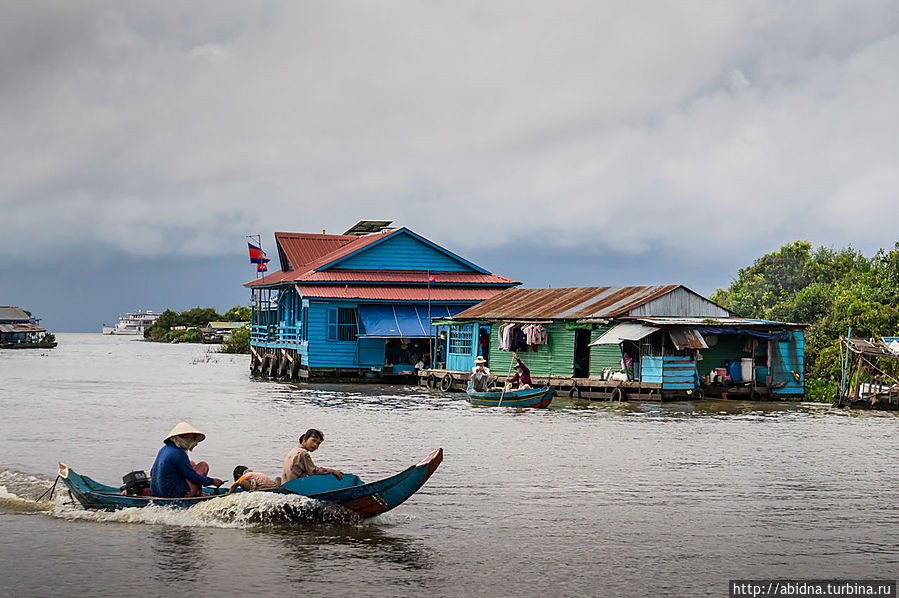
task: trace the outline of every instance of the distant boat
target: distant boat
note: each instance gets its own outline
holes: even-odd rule
[[[146,311],[130,312],[120,318],[117,324],[113,327],[106,326],[105,323],[102,327],[102,333],[106,335],[143,335],[146,328],[155,323],[161,315],[148,310]]]
[[[480,392],[472,390],[470,385],[467,392],[469,402],[473,405],[482,406],[492,406],[545,408],[549,406],[552,400],[554,391],[552,387],[533,388],[521,390],[493,391]]]

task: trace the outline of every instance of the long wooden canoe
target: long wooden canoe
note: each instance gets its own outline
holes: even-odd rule
[[[302,495],[352,512],[363,518],[375,516],[398,506],[419,490],[443,460],[443,450],[438,448],[418,463],[395,475],[366,484],[356,475],[344,473],[342,481],[332,474],[310,476],[289,481],[277,488],[259,491],[272,493]],[[85,508],[92,509],[112,510],[153,505],[177,508],[189,508],[201,502],[218,499],[226,495],[224,489],[203,488],[203,496],[191,498],[164,498],[123,494],[123,487],[105,485],[76,472],[60,461],[58,474],[74,498]]]

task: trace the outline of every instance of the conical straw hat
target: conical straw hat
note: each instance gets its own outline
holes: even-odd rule
[[[204,434],[186,422],[182,421],[175,426],[170,433],[165,437],[165,442],[173,437],[185,434],[196,434],[200,436],[200,441],[205,440],[205,434]]]

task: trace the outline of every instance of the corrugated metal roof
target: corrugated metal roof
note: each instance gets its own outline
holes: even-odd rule
[[[802,324],[734,317],[718,317],[714,318],[696,317],[658,317],[640,316],[632,319],[639,321],[662,326],[689,326],[712,327],[724,326],[731,327],[769,327],[773,326],[804,327],[808,325]]]
[[[594,341],[588,344],[589,346],[604,345],[615,345],[620,344],[623,340],[637,341],[659,330],[659,328],[650,326],[635,322],[626,322],[615,326],[606,332]]]
[[[0,326],[0,332],[10,333],[46,332],[46,329],[30,323],[2,323]]]
[[[343,285],[339,286],[311,285],[296,285],[297,290],[304,298],[322,298],[378,300],[417,301],[425,302],[429,300],[433,302],[450,301],[482,301],[502,292],[499,288],[431,288],[429,293],[427,288],[421,287],[388,287]]]
[[[395,271],[339,269],[315,270],[404,230],[416,235],[404,227],[360,236],[276,232],[275,236],[279,246],[293,269],[286,272],[279,270],[243,284],[247,287],[279,285],[285,282],[360,283],[417,283],[428,285],[428,271]],[[444,284],[497,285],[515,286],[520,282],[487,272],[437,272],[437,279],[431,286],[432,290]]]
[[[705,340],[696,328],[686,327],[674,327],[667,330],[670,338],[676,349],[680,350],[695,349],[707,349],[709,348]]]
[[[666,294],[679,287],[679,285],[660,285],[656,286],[590,287],[549,289],[509,289],[491,299],[457,314],[456,318],[477,319],[561,319],[606,318],[615,317]]]
[[[305,266],[321,258],[338,250],[342,247],[361,238],[354,235],[337,235],[298,233],[275,232],[276,242],[284,253],[293,269],[299,271],[305,271]]]
[[[30,319],[27,313],[22,309],[16,306],[0,306],[0,321],[23,321],[27,322]]]
[[[336,270],[312,271],[301,274],[296,280],[300,282],[368,282],[415,283],[428,284],[429,271],[406,271]],[[476,272],[430,272],[436,274],[436,281],[431,285],[442,284],[498,284],[511,285],[519,283],[508,278],[494,274],[483,274]]]

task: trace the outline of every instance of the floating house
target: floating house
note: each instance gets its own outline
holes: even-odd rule
[[[894,411],[899,410],[899,384],[889,372],[894,371],[899,360],[899,337],[856,338],[840,337],[840,343],[844,372],[835,406],[862,409],[887,410]]]
[[[445,366],[422,374],[422,379],[431,386],[464,389],[476,356],[483,355],[501,382],[510,371],[513,350],[524,361],[537,383],[552,385],[577,397],[619,400],[714,396],[753,398],[803,395],[803,325],[741,318],[681,285],[643,286],[536,289],[513,288],[451,317],[437,321],[437,353],[446,355]]]
[[[201,328],[202,342],[206,344],[216,344],[225,342],[229,339],[233,331],[241,328],[245,328],[250,323],[241,321],[235,322],[210,321],[205,328]]]
[[[520,283],[490,272],[406,228],[389,228],[390,221],[363,221],[342,234],[274,233],[280,269],[244,285],[251,290],[251,370],[257,375],[303,380],[311,377],[350,380],[405,376],[415,380],[414,366],[420,361],[430,366],[436,329],[429,322],[434,318],[451,316]]]
[[[47,332],[45,328],[39,326],[40,320],[31,316],[22,309],[16,306],[0,306],[0,348],[52,348],[57,346],[56,341],[44,340],[44,336]]]

